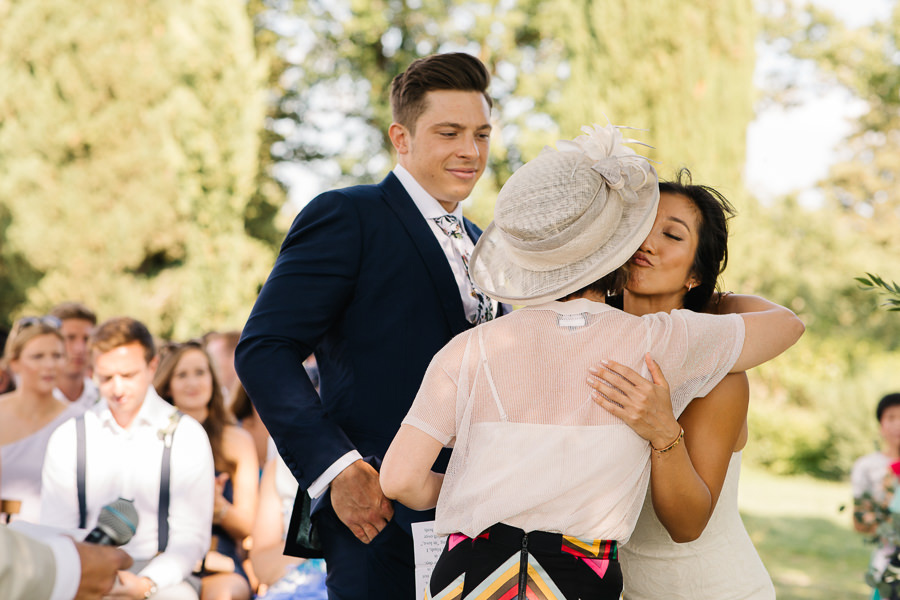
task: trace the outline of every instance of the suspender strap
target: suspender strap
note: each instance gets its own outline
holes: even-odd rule
[[[85,430],[85,423],[83,414],[76,418],[76,453],[77,464],[76,468],[77,484],[77,493],[79,512],[79,529],[86,529],[86,453]]]
[[[168,518],[169,514],[171,466],[171,448],[175,430],[182,416],[182,412],[176,412],[171,415],[169,425],[164,431],[160,432],[160,436],[164,442],[164,448],[162,457],[160,481],[160,491],[158,509],[158,553],[164,552],[168,544],[169,526]]]

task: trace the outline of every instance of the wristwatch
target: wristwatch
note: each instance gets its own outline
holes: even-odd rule
[[[158,590],[156,583],[151,579],[147,577],[143,577],[150,582],[150,587],[144,594],[144,599],[146,600],[152,597]]]

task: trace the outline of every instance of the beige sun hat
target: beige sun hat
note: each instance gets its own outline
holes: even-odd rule
[[[557,149],[547,148],[538,156],[515,171],[500,190],[496,203],[494,220],[479,239],[471,256],[469,267],[474,283],[494,300],[519,305],[531,305],[561,298],[598,280],[627,262],[650,232],[655,219],[659,198],[657,174],[649,161],[623,144],[640,142],[623,138],[619,128],[611,125],[581,128],[586,133],[570,141],[558,141]]]

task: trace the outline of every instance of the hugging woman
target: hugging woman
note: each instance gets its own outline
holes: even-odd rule
[[[417,510],[437,506],[435,532],[449,536],[427,589],[427,598],[494,598],[533,595],[544,598],[619,598],[623,581],[616,553],[632,534],[649,482],[651,454],[670,452],[681,440],[644,439],[619,417],[593,400],[586,375],[599,356],[649,376],[645,361],[652,356],[668,378],[673,406],[679,413],[693,398],[707,394],[728,372],[739,372],[777,356],[798,339],[804,327],[790,310],[769,304],[757,312],[716,316],[685,311],[634,316],[605,304],[606,295],[620,290],[628,278],[624,266],[651,231],[659,202],[658,177],[648,161],[626,146],[618,127],[587,128],[585,135],[546,151],[516,171],[498,193],[494,223],[486,230],[471,256],[470,269],[476,284],[493,299],[524,307],[456,337],[433,358],[416,398],[382,464],[381,481],[385,494]],[[433,462],[444,445],[455,448],[445,475],[430,471]]]

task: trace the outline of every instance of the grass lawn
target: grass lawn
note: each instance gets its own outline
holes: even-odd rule
[[[742,468],[739,503],[744,522],[774,582],[778,600],[802,600],[817,599],[864,600],[871,597],[871,590],[862,580],[872,546],[862,543],[862,536],[853,531],[851,524],[852,499],[848,483],[825,482],[807,477],[780,477],[746,466]]]

